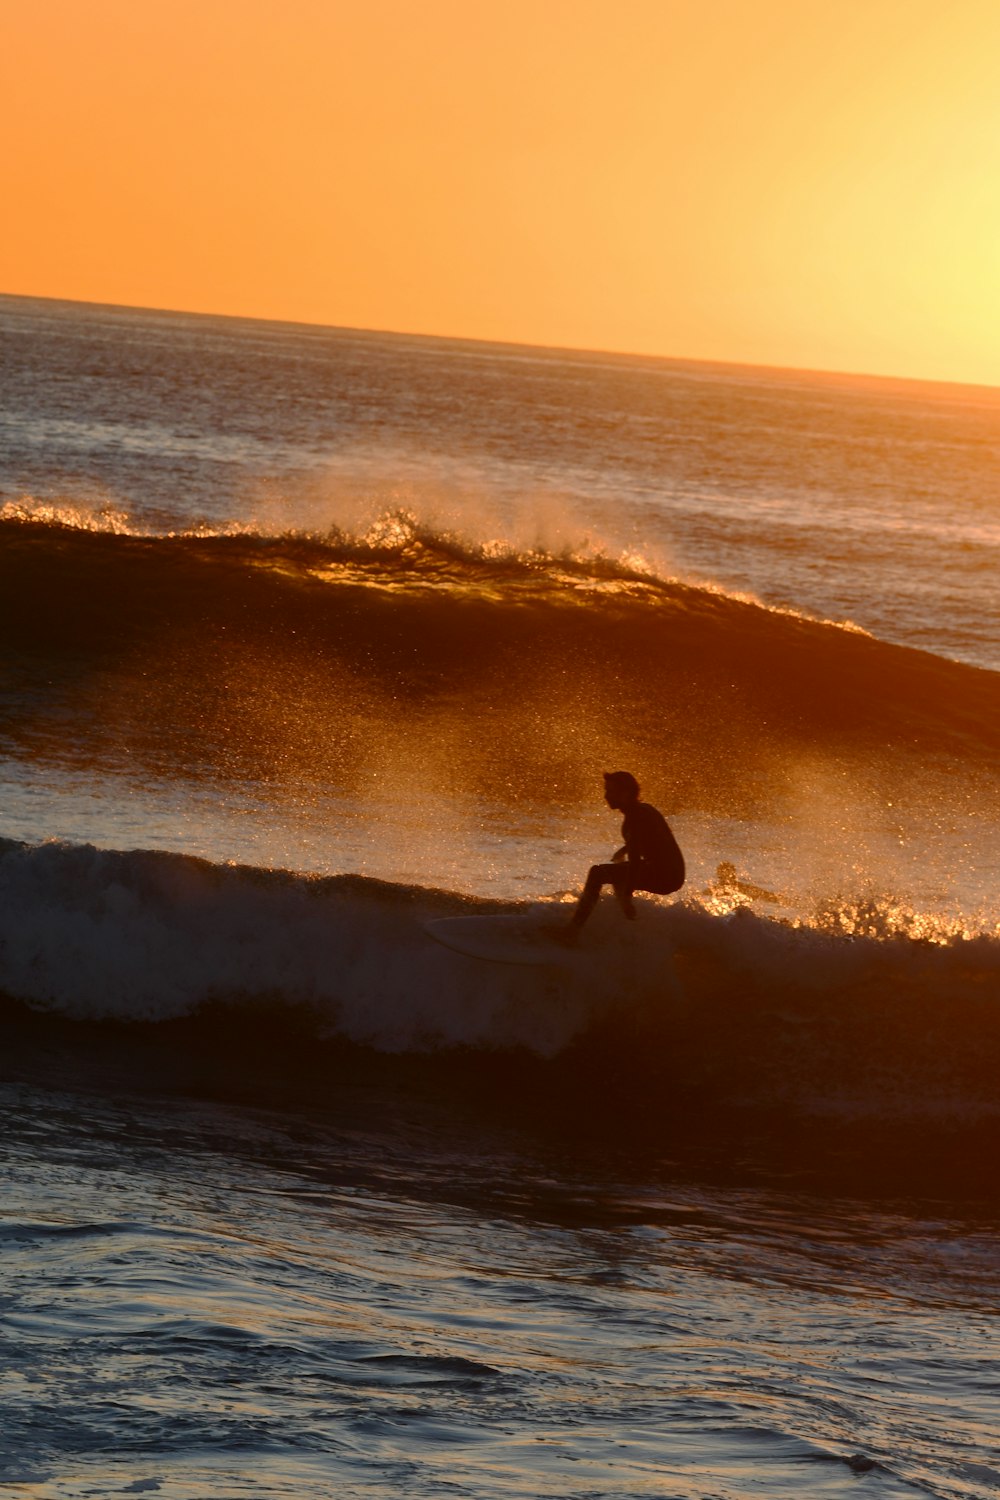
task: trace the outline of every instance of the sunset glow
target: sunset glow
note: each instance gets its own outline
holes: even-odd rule
[[[215,0],[38,0],[5,18],[0,291],[454,336],[1000,384],[1000,106],[996,86],[1000,7],[989,0],[717,0],[370,0],[364,7],[335,0],[246,0],[238,7]]]

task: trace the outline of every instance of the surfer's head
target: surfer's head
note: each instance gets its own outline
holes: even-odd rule
[[[627,771],[617,771],[604,774],[605,790],[605,800],[612,809],[623,810],[639,799],[640,787],[635,777]]]

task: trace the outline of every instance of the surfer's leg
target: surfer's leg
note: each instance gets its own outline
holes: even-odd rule
[[[627,864],[616,864],[613,868],[614,874],[611,880],[615,896],[626,919],[635,921],[636,917],[636,911],[633,899],[634,890],[633,873],[629,869]]]
[[[571,922],[572,927],[579,928],[586,922],[598,900],[602,888],[606,883],[611,885],[626,917],[634,920],[635,912],[632,900],[632,881],[627,865],[608,863],[591,867],[581,896]]]

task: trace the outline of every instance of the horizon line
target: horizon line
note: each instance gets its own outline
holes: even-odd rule
[[[320,329],[330,332],[524,350],[550,354],[646,361],[678,365],[697,365],[725,369],[764,371],[772,373],[823,377],[848,381],[871,381],[912,385],[947,387],[1000,394],[1000,384],[938,377],[906,375],[794,365],[775,365],[751,361],[621,350],[581,345],[553,345],[509,339],[371,327],[237,313],[166,307],[0,290],[0,299],[58,303],[71,306],[101,308],[125,312],[267,324],[291,328]]]

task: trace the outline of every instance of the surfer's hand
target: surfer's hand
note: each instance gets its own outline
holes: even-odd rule
[[[626,857],[627,851],[625,847],[622,847],[614,852],[611,858],[612,863],[616,863],[623,862]]]

